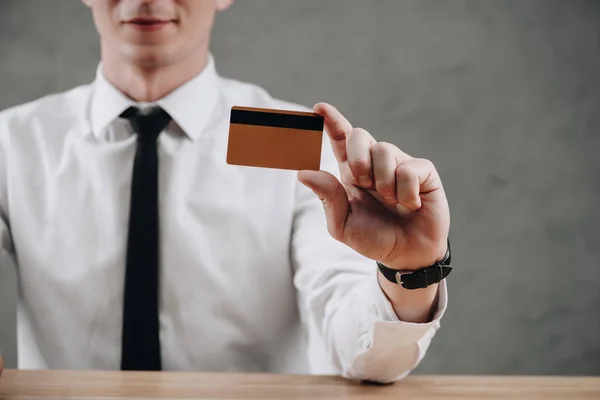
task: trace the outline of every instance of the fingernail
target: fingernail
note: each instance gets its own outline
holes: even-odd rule
[[[369,187],[372,185],[372,181],[370,177],[367,175],[363,175],[359,177],[359,184],[364,187]]]

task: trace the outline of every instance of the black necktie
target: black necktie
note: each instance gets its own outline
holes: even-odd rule
[[[158,202],[158,166],[157,139],[160,133],[167,125],[171,118],[165,111],[158,107],[141,110],[131,107],[120,115],[129,120],[133,129],[137,135],[137,144],[132,179],[124,295],[121,370],[161,370],[161,362],[159,328],[159,227]]]

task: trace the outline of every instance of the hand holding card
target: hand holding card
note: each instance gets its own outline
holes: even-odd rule
[[[324,122],[324,118],[316,113],[233,106],[231,113],[227,157],[227,164],[236,165],[296,170],[320,170],[320,163]]]

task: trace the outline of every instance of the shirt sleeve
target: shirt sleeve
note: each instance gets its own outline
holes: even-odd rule
[[[7,163],[7,140],[6,133],[2,119],[2,115],[0,113],[0,274],[5,267],[14,262],[14,249],[10,234],[8,221],[7,190]]]
[[[2,270],[9,266],[14,264],[14,258],[12,241],[9,232],[7,223],[0,214],[0,276]]]
[[[445,281],[440,282],[435,313],[431,322],[420,324],[400,321],[378,283],[376,262],[364,257],[345,245],[333,239],[328,233],[322,204],[310,190],[298,182],[292,244],[292,260],[295,270],[294,284],[298,292],[300,311],[309,336],[309,342],[321,341],[328,360],[338,374],[348,379],[367,380],[385,383],[401,379],[412,371],[423,358],[435,333],[438,329],[447,304],[447,290]],[[339,177],[335,160],[325,136],[322,168]]]
[[[3,273],[9,266],[15,265],[14,248],[9,229],[7,214],[7,150],[7,145],[3,142],[7,139],[6,135],[7,133],[4,127],[2,114],[0,112],[0,280]],[[1,347],[0,349],[0,357],[1,355]]]

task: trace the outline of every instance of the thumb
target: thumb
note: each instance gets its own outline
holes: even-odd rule
[[[298,177],[299,181],[309,188],[319,197],[323,204],[327,220],[328,230],[332,237],[340,241],[342,240],[346,221],[349,210],[349,203],[346,191],[337,178],[328,172],[322,171],[310,171],[306,170],[298,172]]]

